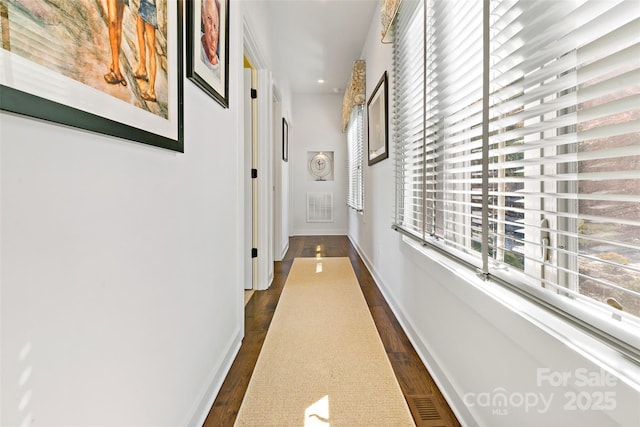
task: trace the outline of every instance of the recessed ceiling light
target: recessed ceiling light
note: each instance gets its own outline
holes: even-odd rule
[[[318,78],[317,83],[321,84],[325,83],[325,80],[323,79],[319,79]]]

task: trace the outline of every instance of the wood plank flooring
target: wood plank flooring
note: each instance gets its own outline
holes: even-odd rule
[[[275,263],[273,283],[268,290],[256,292],[251,298],[245,308],[245,336],[239,352],[204,423],[204,427],[232,427],[241,404],[285,282],[295,257],[349,257],[392,366],[405,397],[409,403],[421,401],[425,398],[430,402],[434,401],[435,411],[429,411],[429,415],[436,413],[439,417],[429,419],[421,418],[420,411],[413,412],[416,425],[445,426],[460,426],[454,415],[426,369],[375,283],[370,273],[346,236],[300,236],[290,238],[288,251],[283,261]]]

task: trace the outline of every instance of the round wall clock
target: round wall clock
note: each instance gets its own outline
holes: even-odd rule
[[[326,177],[331,173],[332,169],[331,159],[324,153],[320,152],[313,155],[309,163],[309,170],[312,176],[318,180],[322,180]]]

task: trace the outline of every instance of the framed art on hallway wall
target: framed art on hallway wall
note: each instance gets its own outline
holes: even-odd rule
[[[229,0],[189,0],[187,4],[187,17],[186,21],[187,41],[187,77],[195,84],[225,108],[229,108]]]
[[[387,95],[388,91],[387,72],[385,71],[382,76],[367,103],[368,137],[368,165],[372,165],[385,159],[388,158],[388,104]]]
[[[166,0],[112,0],[106,1],[78,0],[74,2],[0,2],[0,26],[2,47],[0,51],[0,109],[95,132],[182,152],[183,141],[182,1]]]
[[[334,151],[310,151],[307,153],[308,175],[308,179],[315,181],[334,181]]]
[[[282,160],[286,162],[288,162],[289,143],[289,128],[288,123],[284,117],[282,119]]]

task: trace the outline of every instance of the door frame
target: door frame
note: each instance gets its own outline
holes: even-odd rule
[[[245,151],[245,155],[251,157],[251,169],[257,169],[257,178],[251,178],[253,171],[246,171],[246,179],[251,180],[252,196],[252,208],[245,215],[252,215],[252,225],[251,230],[244,230],[252,235],[251,247],[245,248],[246,257],[252,257],[253,249],[257,249],[257,258],[251,258],[252,268],[252,288],[256,290],[263,290],[268,289],[273,279],[273,264],[274,260],[273,249],[274,224],[273,215],[274,198],[273,185],[273,131],[273,95],[274,91],[271,72],[268,68],[247,22],[243,18],[244,46],[245,55],[253,67],[252,72],[252,88],[256,90],[258,99],[252,100],[252,108],[255,112],[252,116],[252,139],[257,146],[253,147],[249,153]],[[244,96],[251,96],[250,92]],[[249,238],[244,240],[249,243]]]

